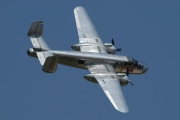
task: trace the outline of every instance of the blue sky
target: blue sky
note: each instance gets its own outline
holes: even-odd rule
[[[0,120],[10,120],[14,119],[23,120],[37,120],[41,119],[46,120],[57,120],[62,119],[66,120],[73,119],[84,119],[88,120],[97,119],[110,120],[108,119],[119,120],[126,120],[143,119],[150,120],[154,119],[173,120],[180,118],[179,115],[180,97],[179,93],[180,77],[179,71],[180,63],[179,47],[180,33],[180,0],[125,0],[97,1],[93,0],[89,1],[85,0],[60,0],[53,0],[49,1],[37,0],[21,0],[13,1],[1,0],[0,9],[1,45],[0,43],[1,57],[0,102]],[[89,71],[58,65],[58,69],[56,73],[52,74],[46,74],[41,71],[41,66],[38,60],[27,56],[26,52],[28,48],[32,47],[30,40],[27,36],[27,32],[32,22],[38,20],[44,21],[44,27],[43,36],[51,49],[62,50],[71,50],[71,45],[78,43],[78,37],[75,23],[73,9],[77,6],[82,6],[88,11],[89,15],[96,27],[99,34],[104,42],[110,42],[113,37],[117,47],[122,47],[122,51],[116,54],[131,56],[145,63],[149,66],[149,70],[146,74],[140,75],[131,75],[130,78],[135,84],[133,88],[129,85],[122,88],[130,110],[128,114],[121,113],[115,110],[103,92],[99,85],[91,83],[83,79],[83,76],[89,74]]]

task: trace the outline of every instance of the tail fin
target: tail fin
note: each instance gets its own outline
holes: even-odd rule
[[[28,36],[30,37],[32,43],[35,50],[41,51],[46,50],[50,50],[50,49],[46,43],[45,42],[43,38],[42,39],[43,27],[43,22],[41,21],[37,21],[32,23],[30,28],[28,32]]]
[[[53,56],[51,52],[49,52],[50,49],[42,37],[43,27],[43,22],[41,21],[37,21],[32,23],[30,28],[28,32],[28,36],[29,36],[31,41],[33,45],[33,48],[37,55],[41,65],[44,65],[45,62],[47,57],[52,56]]]
[[[28,35],[30,38],[34,48],[33,47],[34,53],[35,51],[37,55],[41,65],[43,66],[42,69],[43,71],[48,73],[52,73],[56,71],[58,62],[58,58],[54,57],[50,50],[50,49],[42,37],[43,27],[43,22],[41,21],[37,21],[32,23],[30,28],[28,32]]]

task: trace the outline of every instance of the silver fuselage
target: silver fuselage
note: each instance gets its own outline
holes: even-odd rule
[[[56,56],[59,60],[59,62],[57,63],[62,64],[68,66],[84,69],[88,69],[86,67],[86,65],[92,65],[95,63],[97,64],[98,62],[102,64],[102,63],[106,63],[111,64],[114,66],[116,74],[117,73],[126,73],[128,67],[130,75],[131,74],[141,74],[147,71],[147,67],[145,64],[138,62],[138,65],[134,65],[133,61],[135,60],[130,57],[122,56],[120,55],[96,53],[83,52],[73,51],[49,51],[52,52],[54,56]],[[141,67],[138,66],[141,65]],[[84,62],[79,62],[82,61]]]
[[[93,65],[94,63],[98,64],[97,63],[103,64],[101,63],[107,64],[105,63],[110,64],[114,66],[114,69],[116,73],[126,73],[127,71],[127,67],[129,70],[129,74],[141,74],[146,72],[148,68],[147,67],[146,65],[137,61],[130,57],[126,57],[126,56],[110,54],[96,53],[85,52],[71,51],[65,51],[51,50],[48,52],[51,52],[54,56],[58,58],[58,63],[64,65],[79,68],[83,69],[87,69],[86,65]],[[32,53],[27,55],[34,57],[37,57],[36,52],[34,52]],[[136,63],[134,62],[136,61]]]

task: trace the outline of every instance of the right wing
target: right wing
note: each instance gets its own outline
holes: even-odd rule
[[[103,53],[107,53],[107,52],[103,43],[102,43],[101,39],[98,34],[96,30],[94,25],[93,24],[86,11],[83,7],[76,7],[74,10],[75,19],[78,33],[79,39],[79,43],[81,44],[80,48],[81,52],[86,52]]]
[[[117,75],[114,71],[114,69],[112,65],[108,64],[95,64],[93,65],[87,65],[87,67],[91,73],[97,81],[110,101],[116,110],[121,111],[119,112],[127,113],[129,111],[123,94],[119,80],[119,79]]]

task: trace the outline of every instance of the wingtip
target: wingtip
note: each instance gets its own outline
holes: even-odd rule
[[[75,7],[74,10],[74,11],[82,9],[85,9],[81,6],[77,6],[79,7]]]
[[[129,112],[129,110],[127,106],[125,107],[120,106],[122,107],[118,108],[115,108],[118,112],[127,113]]]
[[[130,111],[127,109],[122,109],[124,110],[120,109],[116,109],[118,112],[127,113]]]

